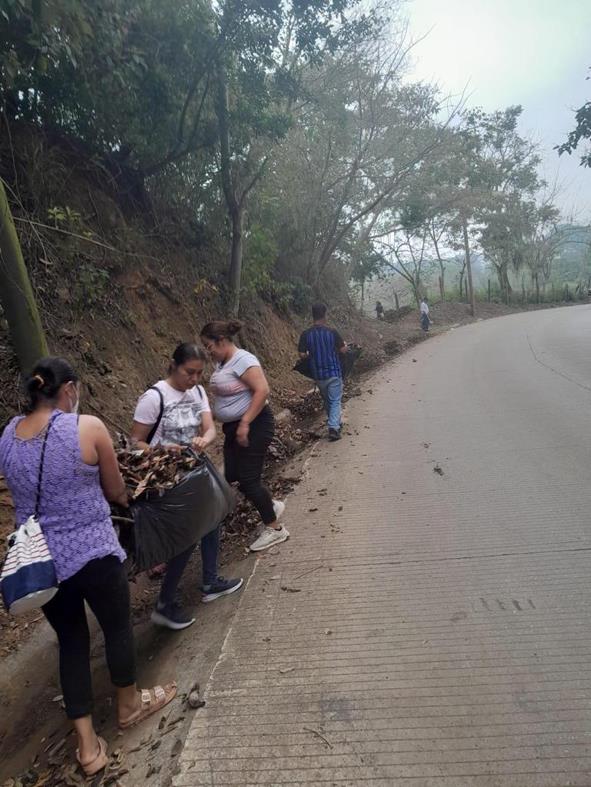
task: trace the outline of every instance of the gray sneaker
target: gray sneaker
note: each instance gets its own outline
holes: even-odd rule
[[[267,525],[264,529],[260,536],[250,545],[250,550],[255,552],[258,551],[262,551],[276,544],[281,543],[289,538],[289,533],[283,525],[279,530]]]

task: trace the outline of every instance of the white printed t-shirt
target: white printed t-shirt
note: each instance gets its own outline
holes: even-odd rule
[[[195,386],[184,392],[176,390],[166,380],[161,380],[155,385],[162,394],[164,404],[163,415],[157,430],[149,445],[170,444],[189,445],[195,437],[199,436],[203,413],[211,410],[207,396],[202,386]],[[139,423],[152,426],[157,422],[161,406],[161,400],[157,391],[149,389],[138,400],[134,416],[134,420]]]
[[[217,364],[210,378],[209,388],[214,397],[214,414],[218,420],[225,423],[239,420],[249,408],[253,397],[252,389],[240,378],[250,367],[260,367],[261,365],[256,356],[246,350],[238,349],[230,359],[222,364]]]
[[[423,301],[422,301],[420,305],[420,313],[422,314],[429,315],[429,308],[427,303]]]

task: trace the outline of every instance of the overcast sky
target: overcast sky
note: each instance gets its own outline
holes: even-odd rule
[[[523,106],[521,131],[540,142],[542,147],[544,177],[552,183],[558,177],[562,190],[558,202],[565,212],[575,210],[577,220],[591,222],[591,169],[579,167],[577,153],[559,158],[553,146],[562,142],[575,125],[573,111],[591,98],[591,80],[586,81],[591,63],[591,0],[407,0],[405,7],[413,39],[426,38],[418,43],[413,51],[413,77],[437,82],[445,93],[460,94],[467,86],[469,106],[482,106],[487,112],[517,103]]]

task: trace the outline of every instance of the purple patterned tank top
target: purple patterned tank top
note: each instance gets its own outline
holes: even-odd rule
[[[94,466],[84,463],[81,454],[77,416],[56,410],[47,441],[43,471],[39,509],[39,520],[55,565],[58,580],[63,581],[76,573],[93,559],[114,555],[123,562],[126,556],[118,541],[110,516],[110,509],[101,488],[98,465]],[[44,434],[28,439],[19,438],[14,430],[23,417],[16,417],[6,427],[0,439],[0,470],[4,475],[15,504],[17,524],[22,524],[34,513],[40,460]]]

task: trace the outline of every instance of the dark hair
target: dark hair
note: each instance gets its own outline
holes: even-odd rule
[[[62,385],[69,382],[77,383],[79,378],[68,361],[58,357],[47,357],[40,360],[35,366],[25,381],[25,388],[30,400],[30,408],[34,409],[43,401],[55,401]]]
[[[324,303],[315,303],[312,307],[312,316],[314,320],[318,320],[326,318],[327,308]]]
[[[207,323],[201,330],[200,336],[211,340],[218,341],[225,339],[232,341],[234,336],[242,330],[242,323],[237,320],[224,321],[218,320]]]
[[[186,363],[192,360],[198,360],[206,362],[208,359],[203,349],[194,343],[189,342],[185,342],[178,345],[174,351],[172,357],[173,362],[177,367]]]

